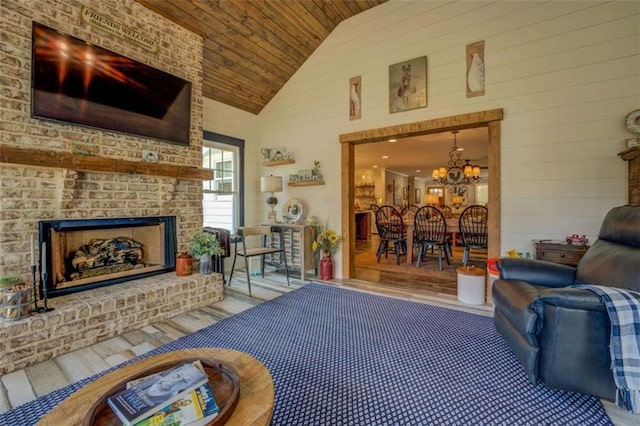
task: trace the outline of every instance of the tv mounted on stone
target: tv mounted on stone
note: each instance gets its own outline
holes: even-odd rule
[[[190,145],[191,83],[182,79],[38,23],[33,22],[32,39],[32,117],[52,120],[157,139],[181,145]]]

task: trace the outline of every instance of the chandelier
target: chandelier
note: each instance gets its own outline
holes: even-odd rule
[[[480,179],[480,166],[471,164],[469,160],[461,160],[461,153],[462,149],[457,147],[457,136],[458,131],[454,130],[452,133],[454,137],[453,147],[449,153],[450,158],[447,164],[448,167],[441,167],[433,170],[432,176],[434,183],[448,187],[449,192],[458,194],[466,192],[465,185],[478,183]]]

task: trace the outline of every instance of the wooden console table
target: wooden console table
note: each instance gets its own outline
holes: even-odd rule
[[[263,364],[253,357],[245,353],[229,349],[217,348],[197,348],[170,352],[151,357],[120,368],[92,382],[73,394],[56,407],[39,421],[37,425],[81,425],[96,402],[108,389],[112,389],[134,373],[154,365],[176,360],[188,358],[213,358],[232,365],[240,377],[240,395],[236,406],[226,425],[269,425],[272,415],[275,395],[273,382],[269,372]]]
[[[537,241],[534,243],[536,260],[550,261],[551,262],[573,266],[576,266],[590,246],[584,245],[569,244],[560,242],[553,242]]]

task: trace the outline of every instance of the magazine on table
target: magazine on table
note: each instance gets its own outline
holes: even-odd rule
[[[193,390],[207,384],[209,379],[200,362],[195,362],[183,363],[165,371],[151,376],[108,398],[107,403],[122,422],[127,426],[133,425],[149,417],[161,409],[186,396]]]
[[[135,424],[135,426],[179,426],[188,425],[192,426],[205,425],[215,418],[219,412],[219,408],[215,400],[209,382],[197,388],[192,390],[188,394],[172,403],[167,405],[149,417]]]

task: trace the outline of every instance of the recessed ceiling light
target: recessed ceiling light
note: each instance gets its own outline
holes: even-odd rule
[[[388,141],[389,143],[393,143],[397,142],[397,139],[389,139]]]
[[[416,172],[416,173],[420,173],[422,170],[421,169],[417,169]]]
[[[465,150],[464,149],[463,147],[459,147],[455,150],[460,152]]]
[[[378,168],[378,165],[373,165],[373,168]]]
[[[384,155],[383,154],[382,159],[387,159],[390,157],[388,155]]]

